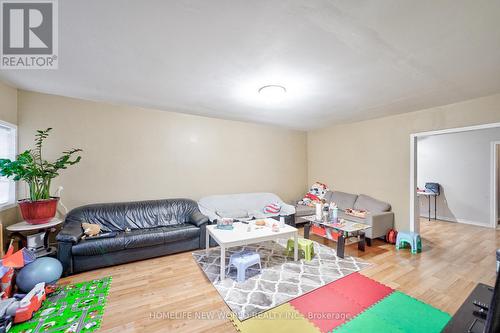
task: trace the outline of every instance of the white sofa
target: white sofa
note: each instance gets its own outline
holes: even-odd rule
[[[274,217],[282,215],[287,216],[286,220],[291,220],[293,224],[295,211],[295,207],[284,202],[275,193],[242,193],[238,194],[213,195],[202,198],[197,202],[200,210],[204,215],[208,216],[211,222],[219,218],[224,217],[245,220],[243,219],[261,218]],[[272,203],[278,203],[282,206],[279,214],[268,214],[264,213],[264,207]]]

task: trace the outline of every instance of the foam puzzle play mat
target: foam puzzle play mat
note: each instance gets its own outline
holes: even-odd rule
[[[231,319],[236,329],[243,333],[277,332],[325,333],[329,332],[342,333],[346,332],[353,333],[359,332],[370,333],[436,333],[441,332],[450,319],[450,315],[432,306],[382,284],[359,273],[353,273],[296,298],[290,301],[257,316],[241,321],[234,314]]]
[[[111,276],[106,278],[68,285],[59,287],[54,293],[50,294],[44,302],[42,306],[36,313],[31,320],[13,326],[9,332],[20,333],[59,332],[69,333],[90,332],[94,332],[100,327],[105,308],[106,303],[111,282]]]

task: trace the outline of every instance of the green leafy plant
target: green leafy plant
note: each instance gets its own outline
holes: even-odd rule
[[[81,160],[81,156],[74,156],[83,150],[81,149],[73,149],[63,152],[61,157],[52,162],[43,159],[42,152],[44,141],[49,135],[52,128],[48,128],[44,130],[37,130],[35,137],[35,148],[27,150],[17,156],[16,160],[4,159],[0,159],[0,176],[12,177],[14,181],[18,181],[23,180],[28,184],[29,188],[30,200],[33,201],[50,199],[50,191],[51,181],[59,175],[59,171],[77,163]]]

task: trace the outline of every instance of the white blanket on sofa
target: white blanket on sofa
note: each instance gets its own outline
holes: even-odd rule
[[[264,218],[282,215],[288,215],[295,214],[295,207],[285,203],[275,194],[271,193],[241,193],[239,194],[215,195],[205,197],[199,200],[198,203],[200,211],[205,215],[209,217],[210,221],[214,221],[218,218],[225,217],[239,219]],[[268,214],[264,213],[264,207],[272,203],[279,203],[281,208],[280,212],[276,214]]]

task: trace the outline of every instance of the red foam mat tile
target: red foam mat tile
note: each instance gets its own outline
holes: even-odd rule
[[[291,305],[323,332],[328,332],[350,320],[363,311],[393,292],[392,288],[388,287],[358,273],[353,273],[345,277],[335,281],[290,301]]]
[[[328,332],[349,320],[364,310],[364,308],[352,300],[333,290],[322,287],[302,296],[290,301],[290,304],[306,318],[310,321],[323,332]]]
[[[365,308],[369,307],[394,291],[393,289],[367,277],[358,273],[352,273],[345,277],[337,280],[324,286],[327,288],[333,290],[353,300],[360,305]]]

